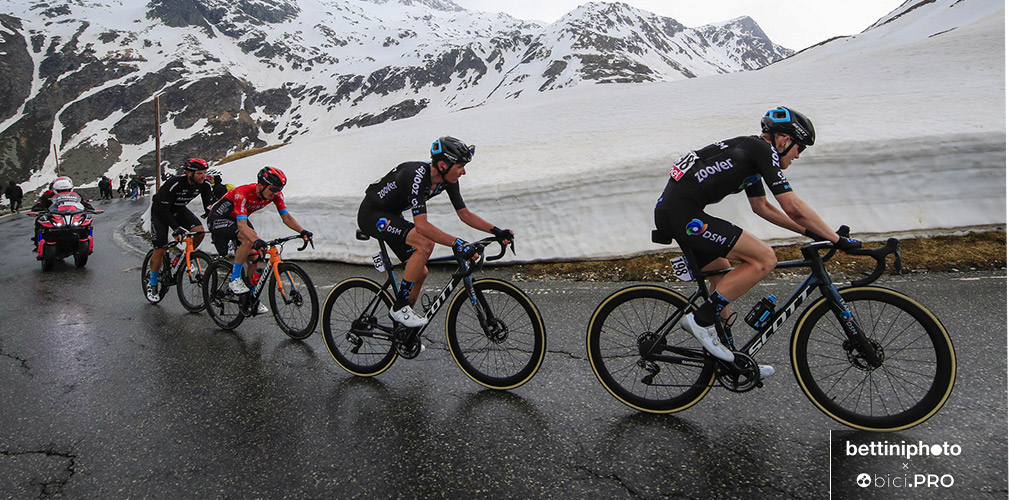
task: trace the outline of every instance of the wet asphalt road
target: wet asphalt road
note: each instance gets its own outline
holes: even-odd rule
[[[904,291],[932,309],[950,331],[958,352],[958,382],[946,406],[928,422],[904,432],[883,435],[851,432],[819,413],[796,386],[788,362],[786,334],[773,339],[758,359],[779,369],[764,388],[740,395],[715,388],[701,403],[678,415],[641,415],[612,398],[595,379],[584,353],[584,328],[598,301],[626,284],[523,280],[517,283],[533,297],[546,320],[549,352],[539,373],[531,382],[507,394],[481,389],[458,370],[445,347],[441,317],[428,330],[427,351],[415,360],[401,360],[375,379],[354,379],[331,360],[318,331],[304,342],[288,340],[269,317],[250,318],[234,332],[219,331],[205,314],[187,314],[173,293],[157,306],[148,305],[140,293],[138,240],[112,237],[147,201],[116,201],[96,220],[96,251],[86,268],[77,270],[70,259],[44,274],[29,250],[30,217],[0,217],[0,496],[14,498],[60,495],[82,498],[166,497],[189,498],[307,497],[592,498],[779,498],[1006,497],[1006,281],[1004,272],[916,275],[883,278],[881,284]],[[838,459],[846,443],[870,441],[957,444],[962,451],[955,457]],[[333,284],[354,274],[380,278],[372,268],[304,262],[323,300]],[[892,477],[946,475],[956,480],[951,487],[896,488]],[[753,293],[786,295],[797,282],[777,279]],[[885,486],[856,487],[855,471],[887,478]],[[514,270],[492,269],[486,273],[512,279]],[[436,271],[427,283],[433,290],[446,275]]]

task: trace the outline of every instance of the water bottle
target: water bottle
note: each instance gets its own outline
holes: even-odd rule
[[[251,285],[254,286],[257,284],[261,274],[257,268],[253,273],[251,280]]]
[[[763,298],[755,304],[745,318],[746,323],[754,329],[759,329],[764,326],[765,322],[771,315],[774,312],[776,296],[771,295]]]

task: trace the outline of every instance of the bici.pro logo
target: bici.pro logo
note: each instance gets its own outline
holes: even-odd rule
[[[698,234],[702,234],[706,231],[708,226],[699,219],[693,219],[686,227],[686,235],[691,236]]]

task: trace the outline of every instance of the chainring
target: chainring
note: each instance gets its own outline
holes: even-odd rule
[[[717,380],[722,386],[732,392],[741,393],[747,392],[757,387],[760,383],[760,376],[759,365],[748,355],[737,351],[733,353],[736,356],[730,368],[727,363],[719,363],[717,370]]]

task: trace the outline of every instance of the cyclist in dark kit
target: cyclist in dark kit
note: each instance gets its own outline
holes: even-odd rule
[[[164,246],[168,243],[168,232],[170,228],[175,229],[173,236],[179,238],[187,231],[199,232],[204,230],[200,221],[186,206],[199,195],[206,211],[213,203],[211,184],[206,180],[207,162],[199,158],[190,158],[184,165],[182,175],[174,176],[165,183],[152,198],[151,217],[151,239],[154,250],[150,260],[150,280],[146,288],[148,299],[153,302],[159,302],[159,289],[158,285],[159,273],[166,250]],[[200,234],[193,237],[194,248],[199,246],[205,236]]]
[[[461,196],[458,181],[466,172],[465,167],[473,158],[476,149],[453,137],[445,136],[434,141],[431,148],[431,162],[409,162],[399,165],[382,178],[369,186],[358,213],[358,225],[363,232],[387,243],[400,260],[406,263],[402,281],[393,306],[389,313],[392,319],[412,329],[426,325],[427,320],[412,309],[428,273],[426,265],[436,243],[451,247],[455,255],[467,259],[475,258],[476,248],[464,240],[445,233],[427,220],[427,200],[443,191],[447,193],[460,220],[472,228],[492,234],[507,245],[513,239],[514,233],[489,223],[469,210]],[[413,222],[406,220],[402,212],[412,210]]]
[[[731,265],[728,259],[742,261],[735,269],[724,275],[710,277],[711,296],[696,312],[686,315],[681,322],[681,327],[695,336],[708,352],[729,363],[734,359],[732,352],[721,343],[713,326],[716,320],[730,318],[729,304],[743,295],[775,268],[778,259],[770,245],[730,222],[707,214],[703,209],[708,205],[721,201],[725,196],[745,191],[753,213],[778,226],[817,239],[829,239],[842,251],[861,247],[860,241],[837,235],[816,212],[796,195],[783,173],[815,139],[813,124],[805,115],[785,107],[778,107],[767,112],[761,120],[761,135],[738,137],[718,142],[687,154],[670,169],[670,178],[655,208],[654,214],[657,230],[661,235],[675,239],[678,245],[694,252],[697,265],[705,271],[728,269]],[[780,208],[776,207],[767,200],[762,182],[769,188]],[[773,367],[761,365],[761,374],[764,378],[774,373]]]

